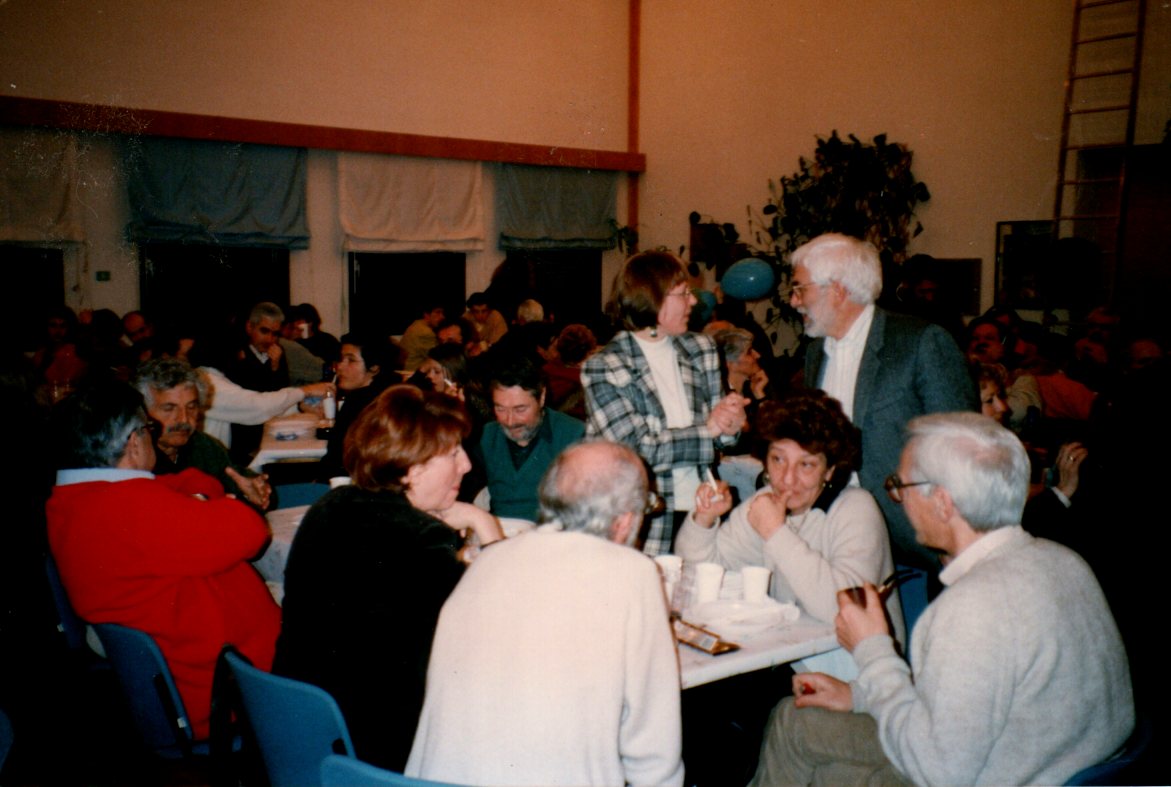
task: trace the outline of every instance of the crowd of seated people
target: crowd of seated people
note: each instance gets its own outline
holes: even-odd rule
[[[455,702],[469,693],[453,675],[501,677],[506,666],[476,662],[465,619],[488,616],[475,633],[487,654],[507,639],[509,614],[549,621],[580,607],[530,609],[507,588],[528,553],[487,546],[503,538],[500,518],[545,521],[558,509],[559,481],[541,482],[566,447],[581,439],[613,441],[613,457],[578,456],[584,467],[645,466],[640,502],[574,511],[581,524],[560,523],[602,539],[579,545],[642,584],[647,576],[629,545],[737,568],[760,564],[774,572],[769,594],[829,623],[843,614],[842,587],[878,584],[896,568],[884,512],[857,479],[864,439],[841,403],[822,392],[795,392],[788,367],[741,304],[723,302],[697,327],[691,313],[696,300],[687,271],[673,254],[658,252],[633,257],[615,296],[617,323],[556,324],[536,298],[523,300],[510,322],[480,292],[468,299],[463,317],[426,298],[403,338],[324,332],[314,306],[259,303],[235,326],[161,325],[142,313],[54,311],[26,368],[44,413],[53,408],[57,481],[49,501],[48,538],[74,607],[91,622],[119,622],[148,630],[161,644],[200,735],[208,733],[211,676],[219,644],[232,640],[259,666],[324,687],[340,702],[360,759],[437,778],[468,778],[477,766],[447,740]],[[1075,549],[1097,570],[1129,647],[1136,624],[1119,579],[1122,547],[1100,548],[1093,527],[1107,516],[1120,471],[1105,460],[1121,448],[1142,462],[1133,426],[1168,381],[1160,342],[1100,309],[1067,338],[999,309],[968,324],[965,349],[984,414],[1018,435],[1033,462],[1031,499],[1017,516],[1027,530]],[[651,702],[647,717],[585,754],[560,751],[564,773],[607,782],[648,772],[663,783],[683,783],[682,756],[688,756],[688,783],[745,782],[752,774],[760,739],[774,748],[757,779],[770,782],[781,728],[807,705],[837,711],[840,687],[826,678],[808,678],[810,700],[779,708],[766,731],[762,717],[750,733],[753,755],[720,771],[722,753],[687,734],[688,712],[662,698],[663,675],[656,671],[654,697],[624,697],[617,681],[587,709],[566,689],[529,697],[493,686],[485,717],[501,718],[507,701],[518,701],[519,729],[547,729],[561,701],[578,704],[586,733],[598,735],[610,703]],[[283,592],[283,618],[248,561],[264,548],[264,514],[276,499],[268,476],[246,470],[266,420],[299,410],[320,413],[326,396],[336,401],[336,416],[314,480],[350,479],[311,506],[292,545]],[[874,636],[887,638],[896,657],[913,646],[897,592],[885,598],[886,629],[849,620],[849,646],[878,661]],[[957,560],[964,550],[939,533],[985,533],[975,513],[957,508],[962,517],[934,523],[932,548]],[[918,500],[924,483],[959,498],[950,478],[910,479],[910,465],[885,469],[899,480],[890,498]],[[506,784],[500,729],[461,736]],[[753,463],[739,490],[700,472],[736,455]],[[667,638],[666,607],[640,590],[636,611]],[[937,772],[888,751],[877,766],[914,779]],[[674,686],[679,680],[658,639],[638,645]],[[443,631],[439,661],[454,677],[427,673],[436,627]],[[460,583],[499,595],[499,610],[488,614]],[[549,762],[535,751],[522,763],[536,779],[549,778]],[[1103,747],[1131,722],[1122,710],[1100,737]],[[94,510],[134,514],[134,529],[108,521]],[[157,560],[148,591],[132,568]],[[148,532],[159,510],[176,526],[162,534]],[[571,490],[616,505],[612,489]],[[1082,574],[1042,549],[1054,573]],[[557,552],[567,570],[583,571],[581,558]],[[1072,774],[1047,762],[1029,775]],[[622,754],[627,741],[646,750],[642,760]],[[866,708],[881,722],[886,707],[872,698]],[[1008,446],[1017,438],[994,432],[986,440]],[[616,484],[623,480],[597,469],[590,478]],[[796,302],[814,305],[813,281]],[[676,730],[648,732],[650,717]],[[549,670],[568,686],[575,671]],[[917,533],[926,515],[907,511]],[[116,548],[119,560],[91,560]],[[661,507],[645,502],[648,482]],[[1120,648],[1102,658],[1116,667]],[[563,466],[562,481],[582,469]]]

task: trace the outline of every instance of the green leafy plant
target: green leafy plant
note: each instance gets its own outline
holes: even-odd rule
[[[773,265],[779,282],[787,282],[791,274],[789,255],[802,244],[823,233],[836,232],[866,239],[878,247],[885,271],[905,260],[910,240],[922,232],[922,226],[915,218],[915,207],[931,198],[926,185],[916,179],[911,170],[913,154],[903,143],[888,142],[884,133],[866,143],[851,134],[844,141],[834,130],[828,138],[818,137],[813,158],[800,157],[798,171],[769,183],[769,200],[758,212],[748,207],[748,239],[742,239],[731,224],[718,225],[729,246],[746,240],[748,253]],[[799,318],[777,292],[765,317],[771,325],[779,319],[795,324]]]

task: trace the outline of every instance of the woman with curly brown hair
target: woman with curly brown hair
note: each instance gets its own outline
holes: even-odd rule
[[[749,565],[764,566],[772,571],[770,596],[781,602],[795,602],[808,614],[829,622],[837,615],[836,591],[868,582],[877,584],[895,569],[881,511],[868,491],[846,486],[860,456],[860,434],[842,412],[839,402],[816,390],[762,403],[758,415],[759,455],[764,464],[769,485],[731,512],[722,526],[714,527],[731,506],[731,496],[723,483],[717,490],[705,485],[696,495],[696,508],[686,519],[677,537],[676,552],[687,560],[716,562],[733,571]],[[896,638],[902,640],[903,622],[896,592],[886,601]]]

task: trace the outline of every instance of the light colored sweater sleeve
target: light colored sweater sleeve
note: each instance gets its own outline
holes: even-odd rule
[[[918,623],[932,649],[912,681],[908,664],[896,654],[890,637],[872,636],[858,644],[853,653],[860,674],[852,689],[856,692],[855,709],[867,711],[877,720],[884,752],[899,771],[918,784],[975,784],[992,746],[1004,728],[1014,701],[1012,665],[1004,661],[1003,654],[991,652],[989,644],[1000,642],[1001,621],[978,613],[979,606],[947,607],[932,618],[930,613],[942,610],[929,608]]]
[[[295,408],[305,397],[304,391],[296,387],[290,387],[271,392],[259,392],[246,389],[232,382],[218,370],[211,367],[200,367],[209,382],[210,405],[204,415],[204,431],[230,447],[230,424],[257,425]]]

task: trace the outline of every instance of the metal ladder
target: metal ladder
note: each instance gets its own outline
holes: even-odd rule
[[[1053,226],[1054,239],[1080,238],[1095,244],[1101,253],[1104,271],[1116,271],[1122,243],[1121,225],[1125,210],[1125,188],[1128,151],[1133,143],[1145,14],[1145,0],[1074,0],[1074,20],[1064,107]]]

